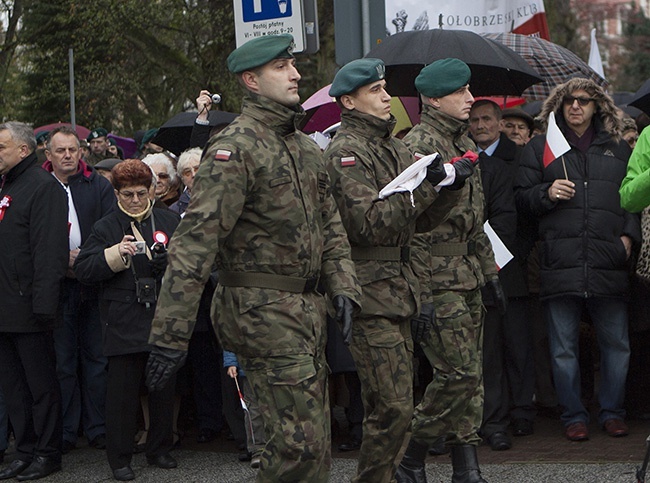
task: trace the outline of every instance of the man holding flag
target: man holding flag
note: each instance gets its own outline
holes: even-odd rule
[[[618,188],[625,174],[630,148],[621,137],[622,121],[617,117],[612,99],[596,84],[590,80],[575,78],[556,88],[545,102],[540,115],[549,122],[546,136],[537,136],[528,143],[523,152],[515,188],[518,208],[538,218],[541,242],[540,269],[541,286],[540,293],[548,323],[553,373],[559,401],[565,410],[561,417],[567,439],[574,441],[588,440],[589,413],[581,401],[578,356],[579,325],[583,312],[588,311],[594,326],[601,354],[598,424],[612,437],[627,436],[628,429],[624,421],[625,413],[622,408],[629,357],[627,296],[628,292],[628,265],[632,246],[641,242],[639,219],[621,209]]]

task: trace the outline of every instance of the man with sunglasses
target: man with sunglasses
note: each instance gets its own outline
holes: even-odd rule
[[[641,236],[639,218],[626,212],[621,207],[618,190],[626,172],[627,162],[631,152],[629,145],[622,139],[623,124],[616,114],[616,108],[611,98],[592,80],[576,78],[556,88],[544,104],[539,117],[547,119],[552,111],[571,149],[558,159],[544,162],[547,136],[541,135],[532,139],[524,149],[515,186],[518,207],[538,219],[541,242],[540,265],[540,295],[548,324],[553,373],[559,402],[565,408],[561,418],[567,438],[572,441],[583,441],[589,438],[588,424],[590,415],[581,400],[578,355],[579,324],[583,313],[588,313],[594,326],[601,354],[598,425],[614,438],[627,435],[628,429],[624,421],[625,412],[622,408],[629,357],[627,296],[629,264],[632,247],[640,243]]]

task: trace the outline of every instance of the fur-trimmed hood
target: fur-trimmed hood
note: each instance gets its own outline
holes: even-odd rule
[[[544,103],[538,116],[542,121],[545,127],[550,112],[554,112],[559,124],[566,127],[566,122],[563,115],[562,103],[564,98],[577,90],[583,90],[589,93],[592,98],[596,99],[597,108],[594,117],[598,117],[601,122],[602,129],[608,133],[616,142],[622,140],[623,122],[617,114],[617,109],[611,97],[599,86],[594,82],[588,79],[580,78],[575,78],[555,88]]]

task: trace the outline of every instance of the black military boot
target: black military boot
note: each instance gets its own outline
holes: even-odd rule
[[[396,476],[397,483],[427,483],[425,467],[425,459],[427,455],[428,445],[411,439],[401,462],[397,469]]]
[[[453,470],[452,483],[487,483],[487,481],[481,477],[480,469],[478,464],[476,447],[472,445],[453,445],[451,448],[451,454]]]

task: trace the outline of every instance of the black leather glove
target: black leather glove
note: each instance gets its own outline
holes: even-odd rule
[[[146,380],[146,385],[150,391],[158,391],[164,388],[170,379],[183,365],[186,359],[187,355],[186,351],[155,346],[153,346],[148,359],[145,370]]]
[[[457,190],[462,188],[465,184],[465,180],[471,176],[474,171],[474,167],[475,163],[471,159],[467,158],[462,158],[451,165],[455,168],[455,181],[446,189],[453,190]]]
[[[436,319],[435,312],[435,308],[433,304],[423,304],[419,315],[411,319],[411,334],[413,341],[417,343],[421,342],[433,327]]]
[[[335,312],[334,320],[339,324],[345,344],[349,346],[352,339],[352,322],[353,318],[354,304],[352,300],[346,296],[342,295],[335,295],[332,301]]]
[[[152,276],[158,280],[162,278],[166,269],[168,262],[167,250],[163,248],[159,249],[154,248],[152,252],[152,257],[149,261],[149,265],[152,273]]]
[[[488,280],[486,284],[493,296],[495,304],[501,315],[505,315],[507,308],[507,298],[504,292],[501,284],[499,278],[493,278],[495,279]]]
[[[426,179],[434,186],[436,186],[448,176],[446,172],[442,161],[442,157],[438,154],[427,168]]]

